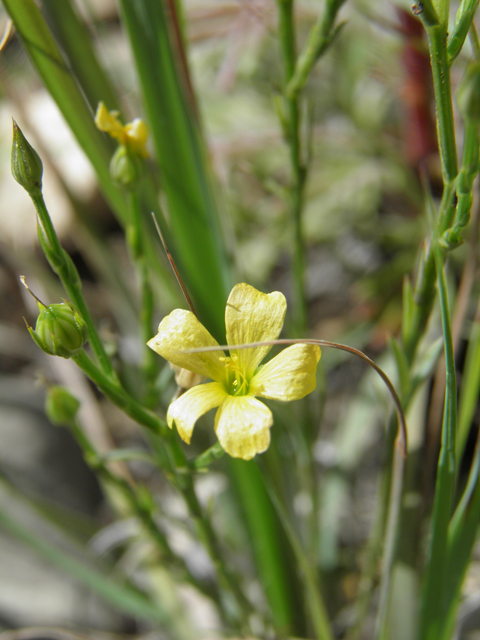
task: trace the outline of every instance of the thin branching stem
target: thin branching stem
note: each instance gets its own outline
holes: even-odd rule
[[[290,97],[286,96],[287,87],[294,73],[297,56],[294,11],[294,0],[278,0],[278,34],[284,69],[284,89],[283,116],[284,132],[289,149],[292,178],[289,201],[294,230],[293,251],[293,274],[295,297],[294,319],[296,331],[301,334],[305,329],[307,324],[307,313],[305,291],[305,244],[303,236],[302,221],[303,198],[306,175],[306,168],[302,161],[302,154],[300,140],[300,118],[298,97],[295,95]]]
[[[40,188],[31,191],[30,196],[37,213],[37,227],[40,244],[52,269],[58,276],[71,302],[81,315],[88,328],[90,344],[104,373],[112,378],[116,377],[111,361],[106,352],[95,326],[82,292],[82,283],[77,270],[71,258],[61,245],[54,228]]]
[[[83,349],[77,354],[73,355],[72,359],[102,392],[109,399],[135,421],[148,429],[153,435],[162,437],[162,446],[156,448],[157,458],[161,467],[168,478],[177,489],[181,492],[190,512],[191,516],[197,527],[199,537],[205,546],[217,571],[221,587],[233,595],[241,614],[240,619],[244,620],[246,626],[248,617],[252,611],[251,605],[224,560],[220,542],[209,520],[205,515],[198,499],[192,479],[191,474],[182,472],[187,471],[189,466],[182,448],[178,446],[175,434],[169,429],[164,421],[154,413],[145,408],[127,393],[119,383],[104,374]],[[221,607],[223,602],[218,602]]]

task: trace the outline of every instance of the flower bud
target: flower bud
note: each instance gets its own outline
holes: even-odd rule
[[[456,97],[458,108],[464,120],[469,120],[480,125],[480,62],[475,62],[468,65],[457,90]]]
[[[55,355],[68,359],[83,347],[88,338],[88,332],[86,324],[76,309],[70,303],[62,303],[45,306],[39,302],[40,313],[37,319],[35,331],[27,324],[28,330],[32,338],[41,349],[50,355]]]
[[[42,162],[38,154],[26,139],[22,132],[13,119],[13,137],[11,155],[11,171],[14,178],[29,194],[36,189],[41,189],[43,169]]]
[[[98,129],[105,132],[118,141],[120,145],[127,147],[130,152],[143,158],[147,158],[149,154],[146,145],[149,132],[146,123],[140,118],[135,119],[131,122],[123,126],[119,118],[119,111],[109,111],[102,101],[98,106],[95,118],[95,124]]]
[[[139,156],[132,153],[129,150],[126,146],[120,145],[112,157],[110,165],[110,173],[113,179],[127,188],[134,188],[142,176],[143,170],[143,163]]]
[[[72,395],[66,387],[56,386],[52,386],[48,388],[45,403],[45,412],[51,423],[57,426],[70,426],[74,421],[80,405],[79,400]]]

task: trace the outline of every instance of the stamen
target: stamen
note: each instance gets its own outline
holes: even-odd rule
[[[222,356],[218,359],[223,363],[226,369],[233,372],[235,377],[231,384],[234,391],[234,395],[243,395],[247,393],[248,389],[248,383],[245,375],[239,365],[238,358],[237,354],[232,354],[232,356]]]

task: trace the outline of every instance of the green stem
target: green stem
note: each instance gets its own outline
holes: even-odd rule
[[[461,51],[470,28],[478,5],[479,0],[463,0],[461,3],[456,15],[455,25],[448,42],[448,57],[450,66]]]
[[[97,366],[84,350],[81,350],[71,358],[77,365],[98,388],[101,392],[117,406],[138,423],[150,430],[156,434],[160,434],[166,438],[170,432],[165,422],[154,413],[146,409],[129,395],[121,386],[119,382],[110,378]],[[171,466],[165,457],[165,468],[171,470]]]
[[[57,236],[44,201],[40,187],[29,193],[37,213],[39,239],[43,250],[53,270],[59,277],[72,303],[81,314],[88,328],[90,344],[104,373],[113,379],[116,375],[111,362],[104,348],[96,329],[82,293],[82,284],[77,270],[71,258],[62,247]]]
[[[162,436],[162,446],[156,446],[155,449],[160,465],[173,485],[182,493],[191,515],[197,526],[199,536],[205,545],[219,576],[220,585],[233,594],[241,612],[243,621],[247,621],[252,609],[250,604],[239,587],[238,582],[226,567],[217,537],[209,521],[204,514],[197,498],[191,475],[177,472],[189,466],[182,448],[178,444],[175,434],[169,430],[165,422],[130,397],[118,383],[107,376],[100,370],[83,349],[71,358],[94,383],[102,393],[134,420],[151,431],[153,436]]]
[[[142,217],[141,202],[136,191],[132,191],[129,195],[131,216],[126,235],[130,250],[132,260],[136,266],[140,289],[140,337],[143,348],[143,361],[142,366],[147,384],[147,392],[145,402],[147,406],[154,406],[156,402],[155,383],[157,377],[159,360],[155,353],[145,344],[154,334],[154,300],[147,260],[145,253],[145,232]]]
[[[294,229],[293,271],[295,291],[295,325],[297,333],[304,334],[307,324],[307,310],[305,294],[305,245],[303,237],[302,222],[303,194],[307,171],[301,159],[300,137],[299,132],[300,124],[298,98],[284,97],[285,133],[289,147],[292,172],[292,181],[290,197],[290,206]],[[284,68],[284,92],[286,96],[287,87],[295,71],[296,55],[296,37],[295,32],[294,5],[293,0],[277,0],[279,14],[278,33]]]
[[[345,0],[327,0],[324,11],[310,32],[305,48],[299,56],[295,66],[294,72],[287,85],[286,94],[288,99],[296,98],[304,86],[313,67],[335,38],[342,26],[334,28],[334,23],[338,12]]]
[[[472,47],[473,55],[475,60],[478,61],[480,60],[480,44],[477,31],[473,21],[470,26],[469,35],[470,42]]]
[[[446,375],[446,390],[440,453],[438,462],[436,486],[431,527],[431,539],[422,596],[419,637],[426,640],[433,640],[440,636],[438,608],[443,599],[443,591],[445,587],[445,571],[447,564],[448,532],[452,509],[455,480],[455,440],[457,415],[456,386],[456,375],[447,288],[439,245],[435,244],[434,251],[437,274],[444,340]]]
[[[328,614],[315,573],[315,568],[303,550],[302,546],[294,529],[291,524],[275,491],[272,484],[263,473],[263,479],[271,500],[281,521],[297,561],[298,567],[302,575],[306,594],[307,607],[310,613],[310,620],[315,632],[315,637],[319,640],[334,640],[333,632],[329,621]]]
[[[450,69],[447,51],[447,32],[445,24],[428,25],[424,19],[429,44],[437,117],[437,131],[444,183],[453,181],[458,173],[452,99],[450,81]]]
[[[408,327],[402,335],[403,347],[408,364],[412,366],[415,356],[417,347],[426,327],[436,294],[435,284],[436,280],[435,261],[430,241],[425,243],[420,258],[413,295],[413,302]],[[438,213],[438,230],[439,236],[451,226],[455,212],[455,188],[456,180],[444,183],[444,189]]]
[[[155,502],[145,486],[141,488],[141,493],[125,479],[116,475],[110,470],[106,461],[97,451],[90,440],[74,419],[70,427],[74,436],[83,450],[87,462],[107,484],[116,488],[126,501],[129,507],[141,523],[145,531],[152,541],[158,548],[162,557],[167,559],[171,565],[179,569],[184,578],[200,591],[209,597],[218,600],[218,595],[201,582],[192,574],[182,558],[174,554],[165,535],[158,526],[153,516]]]
[[[385,528],[384,547],[378,609],[376,625],[376,638],[380,638],[385,637],[388,621],[389,601],[392,571],[396,553],[396,544],[399,527],[398,528],[401,513],[403,481],[405,466],[405,457],[395,448],[393,456],[393,461],[391,479],[389,483],[388,505],[385,505],[385,513],[389,513]],[[384,527],[380,529],[383,534]]]
[[[218,442],[198,456],[193,462],[193,468],[197,470],[205,469],[216,460],[222,457],[225,452],[221,446]]]
[[[448,249],[454,248],[463,242],[462,234],[470,219],[471,209],[473,201],[473,184],[479,170],[479,137],[478,133],[479,125],[478,121],[473,121],[469,118],[465,118],[464,146],[460,171],[457,178],[456,183],[457,204],[455,210],[455,216],[452,227],[446,232],[442,238],[442,243]]]
[[[385,457],[379,482],[378,495],[375,517],[365,552],[365,558],[359,588],[359,594],[356,600],[355,607],[356,611],[355,622],[346,635],[345,640],[357,640],[361,635],[362,629],[370,610],[371,601],[374,593],[377,580],[378,568],[381,559],[383,543],[386,538],[387,517],[389,512],[389,506],[390,498],[393,494],[392,487],[394,457],[398,451],[395,447],[396,425],[395,420],[392,416],[388,426],[385,447]],[[383,615],[380,611],[380,602],[377,616],[377,628],[383,626],[380,621]]]

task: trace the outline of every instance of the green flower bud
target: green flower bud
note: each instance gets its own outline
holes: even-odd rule
[[[76,309],[70,303],[62,303],[46,306],[39,302],[40,313],[37,319],[35,331],[27,324],[28,330],[32,338],[41,349],[50,355],[55,355],[68,359],[83,347],[88,338],[88,332],[86,324]]]
[[[456,97],[458,108],[463,118],[480,125],[480,62],[475,62],[468,65],[457,90]]]
[[[80,402],[65,387],[57,386],[52,386],[48,388],[45,403],[45,412],[50,421],[57,426],[70,426],[74,421],[78,410],[80,406]]]
[[[110,165],[110,173],[113,179],[127,188],[134,188],[143,175],[144,168],[142,159],[138,155],[131,153],[126,146],[120,145],[112,157]]]
[[[43,169],[42,162],[38,154],[29,143],[14,120],[13,121],[13,137],[11,155],[11,171],[14,178],[29,194],[36,189],[41,189]]]

